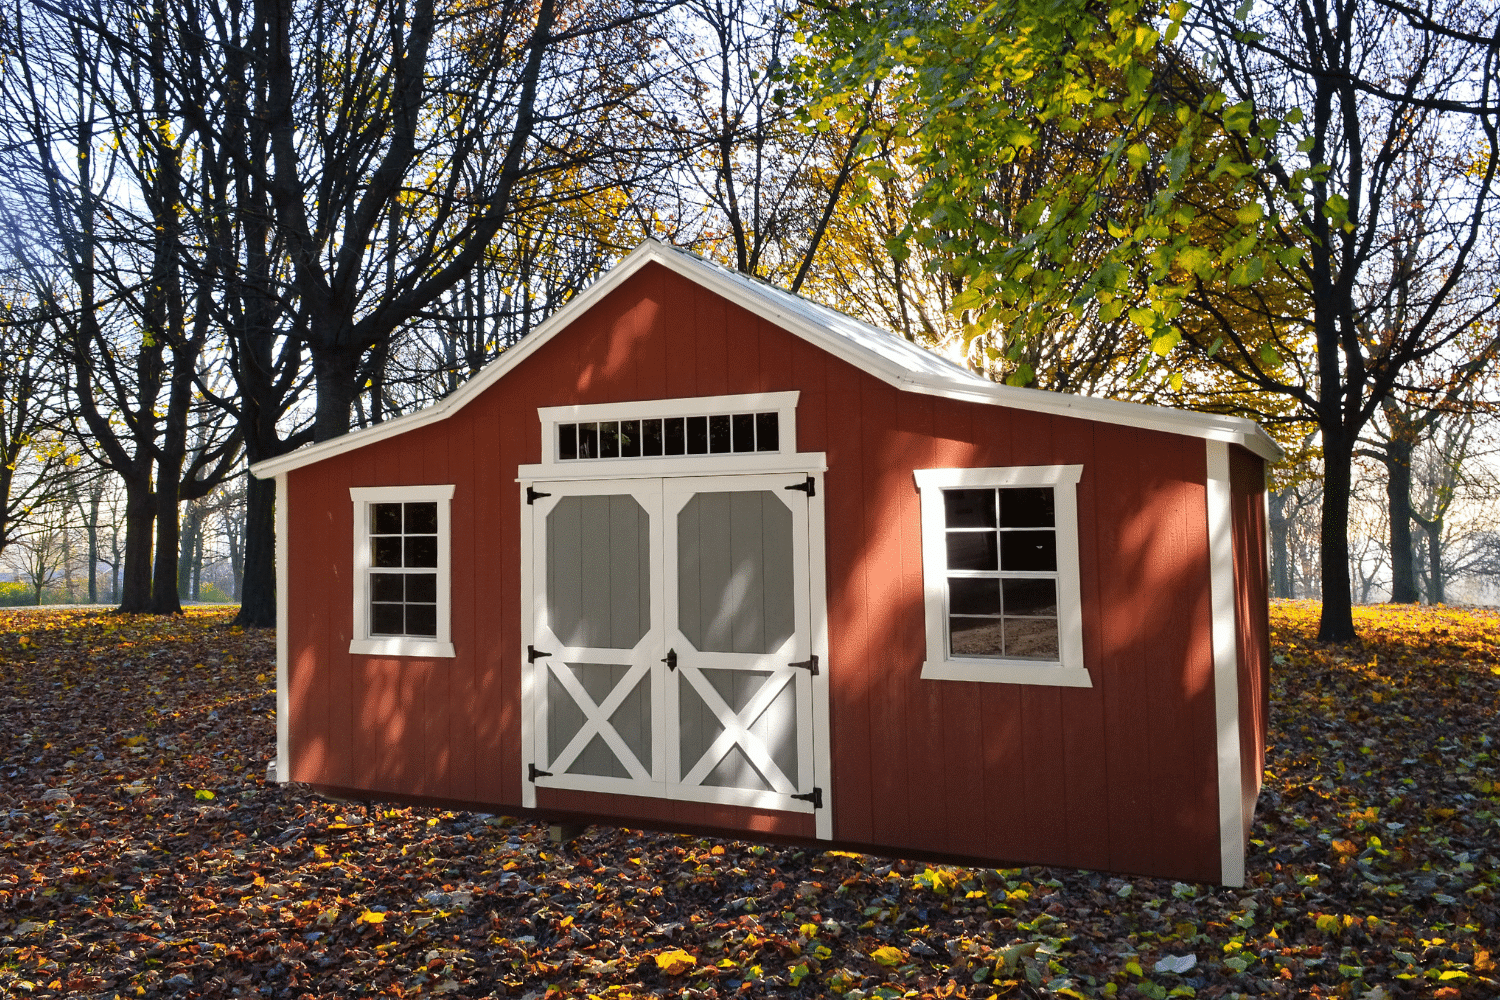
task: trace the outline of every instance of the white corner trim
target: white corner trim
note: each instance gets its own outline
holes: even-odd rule
[[[466,405],[648,263],[655,262],[867,372],[897,389],[980,403],[1158,430],[1239,444],[1271,462],[1282,458],[1281,448],[1254,421],[1116,400],[1076,396],[984,382],[954,365],[952,375],[920,370],[895,356],[917,349],[894,335],[748,277],[727,271],[691,254],[648,239],[633,252],[556,311],[532,333],[498,357],[454,393],[425,409],[252,465],[251,473],[265,478],[392,437],[442,419]],[[857,330],[868,345],[834,327]],[[871,344],[882,345],[890,350],[876,350]]]
[[[288,485],[287,472],[275,476],[275,509],[274,513],[276,601],[276,739],[275,780],[279,783],[291,782],[292,766],[290,750],[289,631],[289,592]]]
[[[1245,840],[1239,706],[1239,698],[1230,473],[1228,444],[1207,441],[1207,521],[1210,563],[1211,633],[1217,741],[1221,884],[1237,887],[1245,885]]]
[[[353,524],[351,596],[352,602],[352,635],[349,645],[349,653],[360,655],[436,658],[453,658],[456,654],[451,639],[451,502],[455,487],[448,485],[433,485],[373,487],[352,487],[348,490],[354,507]],[[437,635],[432,638],[370,635],[368,612],[369,547],[368,506],[378,502],[437,502],[439,519],[437,581]]]
[[[927,657],[921,669],[921,679],[1092,688],[1091,676],[1084,662],[1076,489],[1083,472],[1083,465],[1058,465],[985,468],[914,469],[914,477],[920,493],[926,641]],[[950,656],[947,647],[947,569],[943,488],[998,488],[1052,485],[1054,490],[1057,561],[1056,582],[1058,606],[1059,661],[1052,663],[1031,660]]]

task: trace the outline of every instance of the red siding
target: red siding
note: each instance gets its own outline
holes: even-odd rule
[[[1248,837],[1264,771],[1269,711],[1269,579],[1265,499],[1265,468],[1263,460],[1241,448],[1231,446],[1230,459],[1237,643],[1244,831]]]
[[[1204,447],[1201,440],[902,392],[655,264],[645,267],[450,419],[292,472],[289,478],[292,736],[294,778],[315,784],[518,809],[524,752],[520,742],[520,503],[514,467],[540,461],[538,406],[799,389],[798,450],[827,452],[826,502],[833,819],[838,842],[890,851],[1084,866],[1206,880],[1218,877],[1216,776],[1209,626]],[[1095,687],[1074,689],[921,681],[925,651],[919,514],[913,468],[1077,463],[1085,467],[1078,491],[1085,650]],[[453,660],[350,656],[351,486],[452,482]],[[539,808],[641,823],[812,837],[811,816],[542,789]]]

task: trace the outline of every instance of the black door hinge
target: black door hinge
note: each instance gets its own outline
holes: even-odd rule
[[[528,663],[534,663],[538,658],[551,656],[551,652],[541,651],[530,645],[528,645],[527,650]]]
[[[553,494],[537,491],[534,487],[528,486],[526,492],[526,496],[528,505],[534,504],[537,499],[549,497]]]
[[[806,492],[809,498],[816,497],[816,483],[814,477],[808,475],[804,482],[786,486],[784,489],[789,490],[796,490]]]
[[[816,654],[812,654],[807,660],[788,663],[791,667],[808,669],[812,676],[817,676],[819,673],[819,659]]]
[[[819,809],[823,808],[823,797],[821,787],[815,786],[811,792],[803,794],[794,794],[790,796],[793,799],[807,801],[811,803],[814,809]]]
[[[530,781],[534,783],[538,777],[545,777],[552,776],[552,772],[545,771],[538,769],[534,763],[528,763],[528,776]]]
[[[666,657],[660,661],[667,665],[670,671],[675,671],[677,667],[677,655],[674,649],[670,649]]]

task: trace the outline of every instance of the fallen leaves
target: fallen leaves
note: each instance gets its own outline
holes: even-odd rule
[[[657,967],[670,976],[677,976],[689,971],[698,963],[696,957],[679,948],[674,948],[657,954],[654,959]]]
[[[1273,740],[1243,890],[1043,868],[984,869],[596,827],[564,848],[547,841],[545,828],[496,815],[326,801],[298,787],[263,784],[274,743],[273,635],[233,629],[222,611],[161,620],[85,612],[0,613],[0,708],[8,741],[0,746],[0,992],[16,996],[180,997],[521,996],[535,1000],[672,996],[1015,997],[1322,996],[1377,1000],[1494,997],[1497,863],[1496,726],[1500,622],[1493,614],[1439,609],[1359,609],[1364,643],[1342,648],[1315,643],[1317,606],[1294,602],[1274,607]]]

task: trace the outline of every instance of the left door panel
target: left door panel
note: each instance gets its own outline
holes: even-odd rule
[[[643,795],[661,795],[665,784],[666,746],[658,686],[664,616],[653,554],[661,551],[661,480],[537,483],[532,505],[532,640],[527,654],[535,715],[532,729],[538,786]]]

